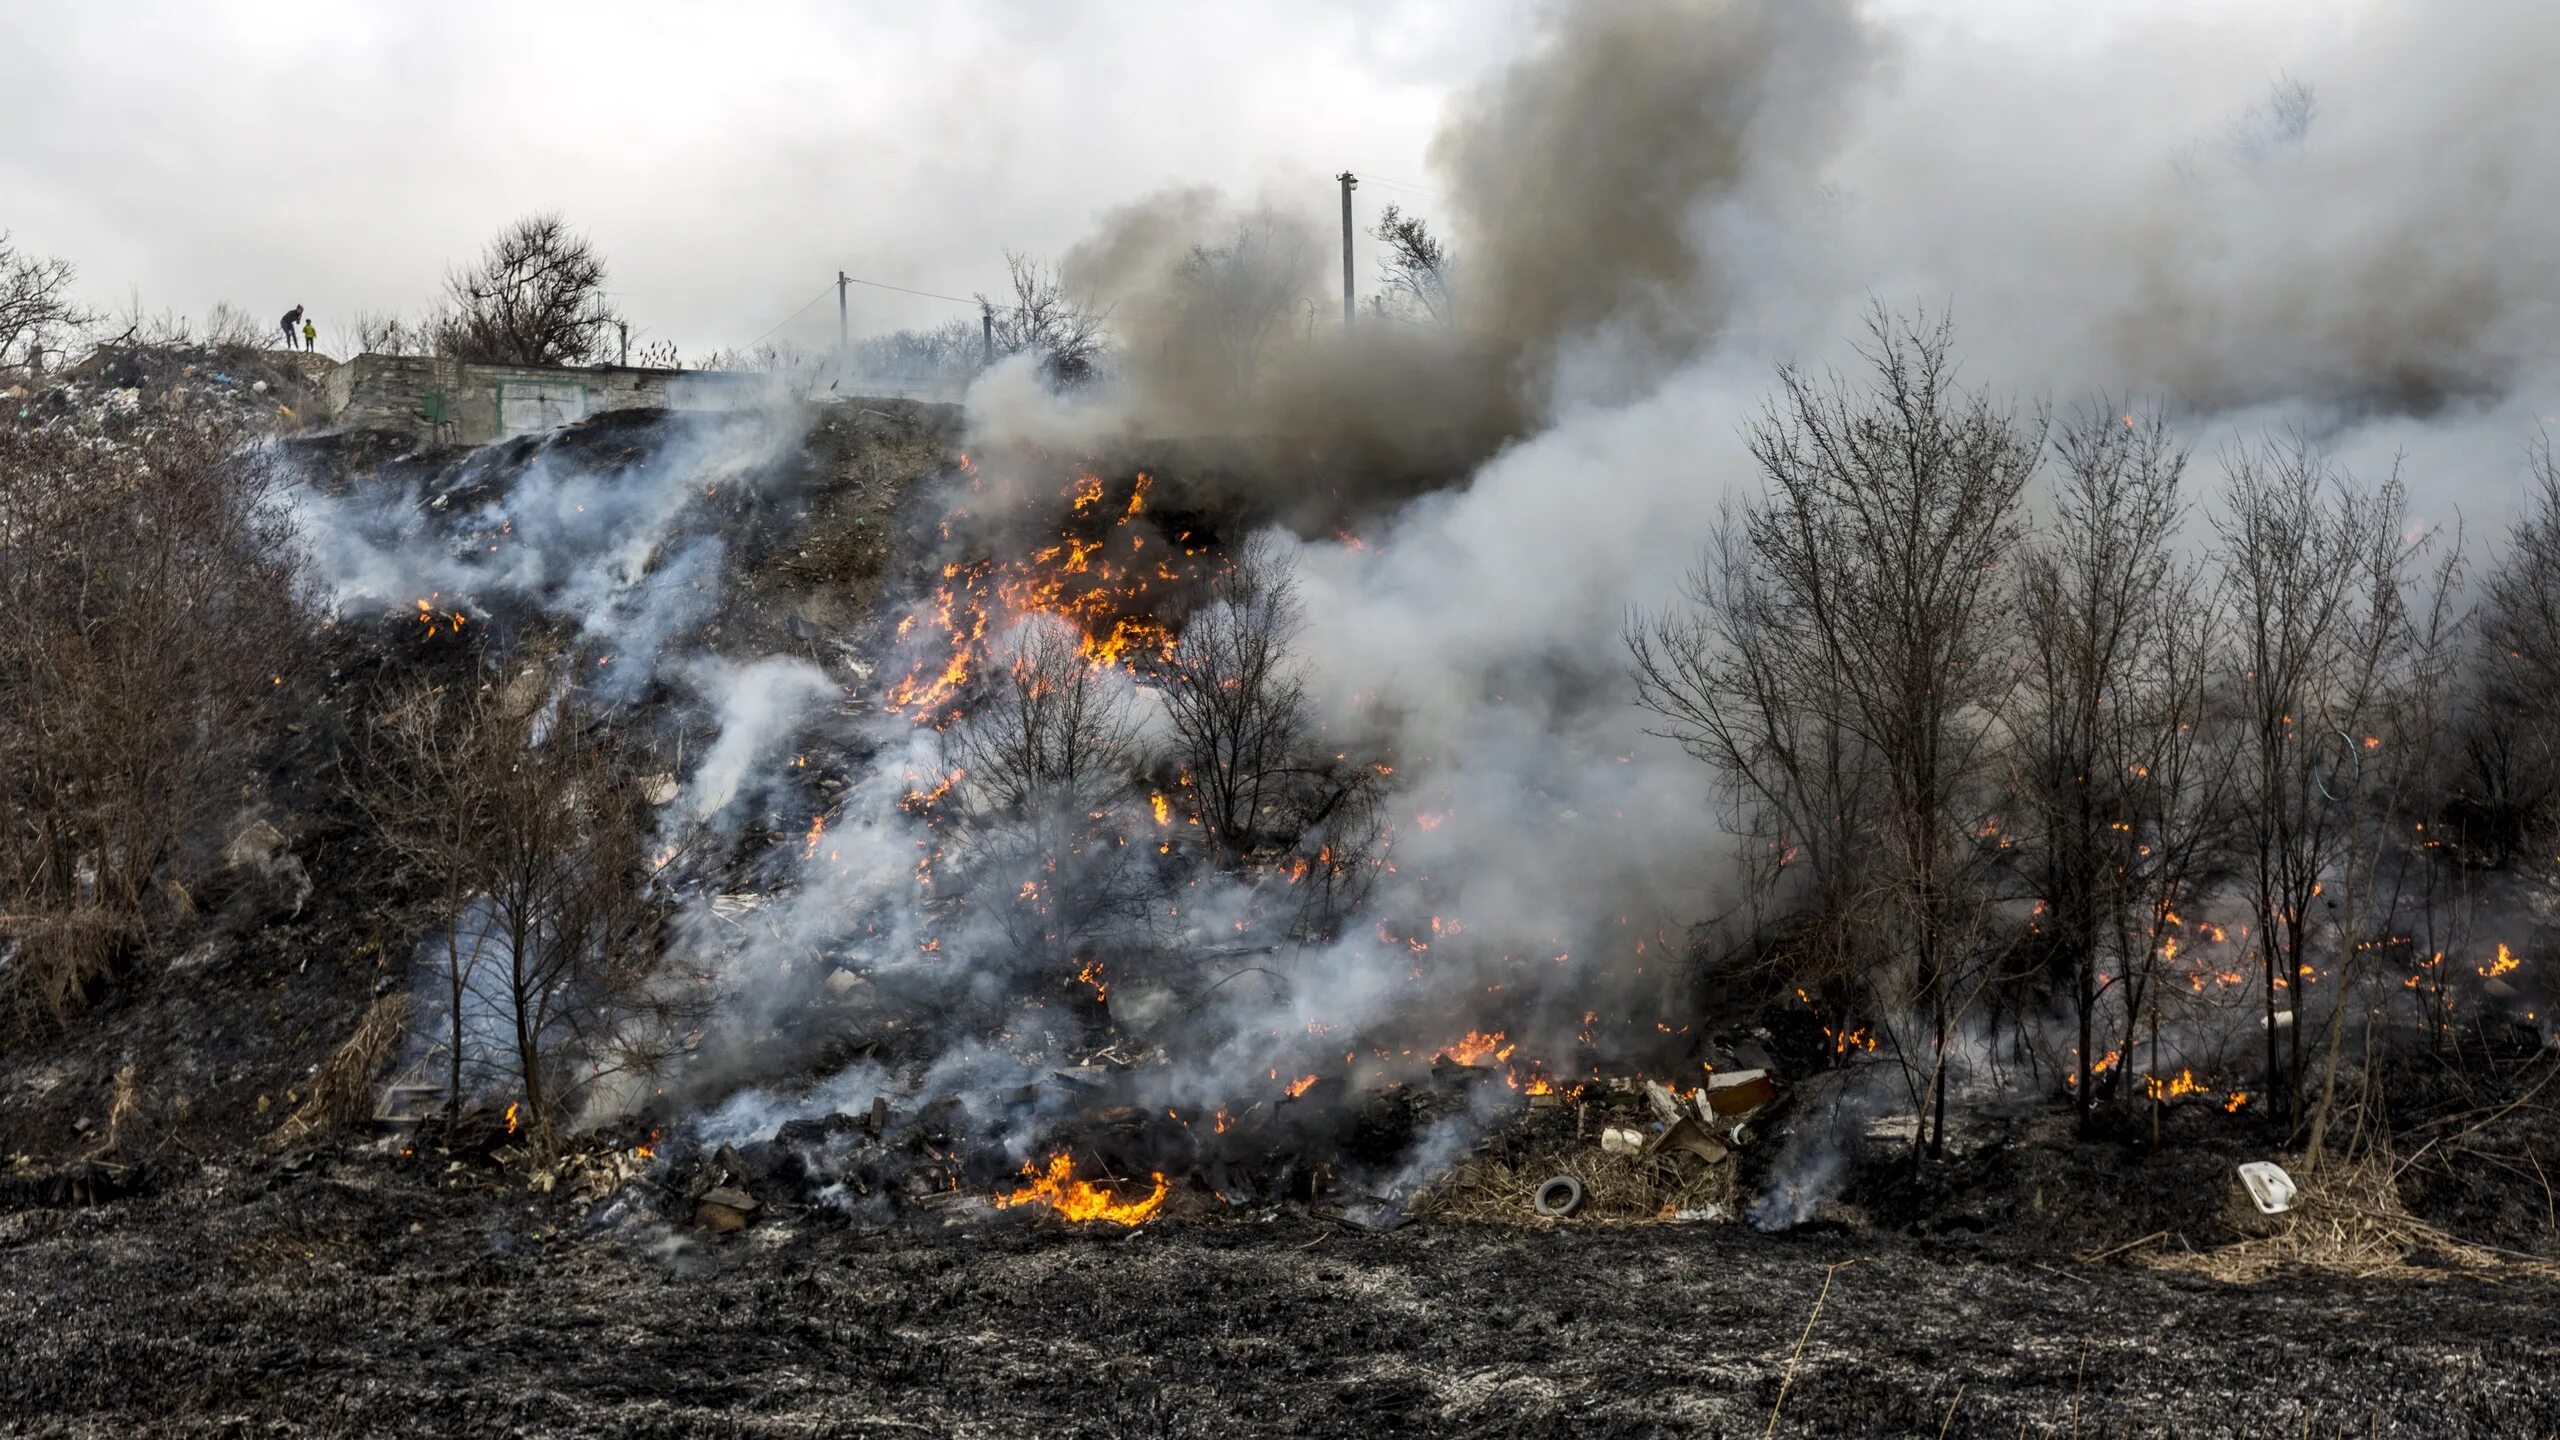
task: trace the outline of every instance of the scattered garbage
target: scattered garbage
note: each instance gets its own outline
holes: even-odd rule
[[[744,1191],[728,1185],[709,1190],[695,1203],[694,1222],[698,1227],[716,1233],[732,1233],[745,1228],[760,1207],[759,1201]]]
[[[1581,1181],[1570,1175],[1557,1175],[1544,1182],[1535,1194],[1533,1204],[1538,1214],[1551,1218],[1569,1218],[1582,1209],[1586,1199],[1586,1191]]]
[[[1750,1116],[1774,1102],[1777,1092],[1768,1072],[1763,1069],[1746,1069],[1710,1075],[1703,1095],[1706,1104],[1714,1113],[1739,1119]]]
[[[2239,1178],[2259,1210],[2266,1215],[2280,1214],[2292,1209],[2298,1190],[2295,1181],[2283,1168],[2271,1162],[2249,1162],[2238,1166]]]

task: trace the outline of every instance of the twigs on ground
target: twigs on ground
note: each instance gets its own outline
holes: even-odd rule
[[[1859,1262],[1855,1258],[1826,1266],[1822,1284],[1808,1317],[1806,1324],[1792,1353],[1764,1433],[1764,1440],[1775,1434],[1786,1397],[1805,1346],[1815,1326],[1833,1279],[1839,1271]]]

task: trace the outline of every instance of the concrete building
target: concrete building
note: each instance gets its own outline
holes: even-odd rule
[[[479,444],[577,422],[595,414],[621,409],[721,410],[743,408],[771,395],[779,381],[770,375],[615,366],[543,367],[479,364],[435,357],[364,354],[335,367],[321,383],[329,427],[408,430],[423,438],[459,444]]]

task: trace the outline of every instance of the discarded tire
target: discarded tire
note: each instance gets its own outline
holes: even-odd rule
[[[1586,1199],[1584,1188],[1579,1180],[1569,1175],[1557,1175],[1540,1186],[1534,1198],[1534,1207],[1540,1215],[1553,1218],[1569,1217],[1581,1209]]]

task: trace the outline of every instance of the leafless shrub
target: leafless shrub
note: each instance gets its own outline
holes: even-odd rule
[[[247,311],[226,301],[217,301],[207,314],[202,333],[203,342],[214,347],[251,349],[264,347],[272,328],[258,321]]]
[[[1148,877],[1128,836],[1138,823],[1130,811],[1137,760],[1133,691],[1125,673],[1089,661],[1074,626],[1062,620],[1042,617],[1028,622],[1007,641],[990,691],[953,735],[951,757],[962,774],[964,833],[953,867],[1007,931],[1016,951],[1052,975],[1058,960],[1089,958],[1090,948],[1131,931],[1147,914]]]
[[[489,243],[478,262],[450,273],[446,285],[450,312],[439,318],[434,335],[436,353],[469,361],[539,366],[590,363],[607,356],[617,320],[605,294],[606,264],[588,240],[572,231],[558,213],[540,213],[514,222]]]
[[[57,427],[0,429],[0,948],[10,955],[0,985],[17,1025],[60,1023],[147,937],[219,842],[205,830],[232,805],[283,722],[302,614],[290,525],[278,506],[279,479],[262,455],[228,431],[170,420],[112,440]]]
[[[97,318],[74,301],[69,290],[78,272],[67,259],[31,255],[11,245],[9,233],[0,230],[0,376],[15,372],[41,373],[60,358],[72,337]]]
[[[1289,777],[1299,765],[1308,721],[1303,683],[1288,650],[1302,622],[1295,584],[1266,542],[1248,544],[1188,623],[1162,676],[1164,707],[1186,779],[1191,805],[1212,852],[1224,866],[1239,867],[1254,852],[1295,834],[1288,820]]]

